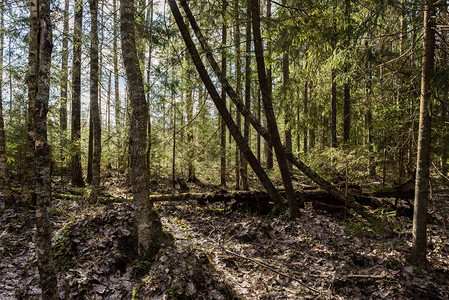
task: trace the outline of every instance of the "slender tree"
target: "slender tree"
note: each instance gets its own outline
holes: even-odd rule
[[[269,141],[264,140],[264,149],[266,168],[270,171],[273,167],[273,148]],[[271,11],[272,4],[272,0],[266,0],[266,8],[267,30],[270,34],[271,25],[271,21],[272,9]],[[268,89],[271,96],[272,86],[272,69],[270,63],[267,68],[266,74],[267,78]],[[271,38],[267,38],[267,53],[268,59],[271,59]],[[267,119],[267,127],[269,131],[272,131],[272,128],[270,128],[270,124]],[[261,100],[263,97],[263,92],[261,92]]]
[[[344,84],[344,106],[343,119],[344,117],[343,124],[343,144],[348,145],[350,137],[351,121],[351,102],[350,85],[350,81],[351,80],[347,79]],[[351,5],[351,0],[345,0],[345,26],[346,34],[345,45],[347,49],[349,46],[349,35],[351,31],[350,29],[351,13],[350,15]],[[348,66],[346,63],[345,68],[345,72],[348,73]]]
[[[259,83],[262,94],[262,99],[269,130],[270,137],[275,151],[289,205],[289,214],[292,219],[299,215],[299,207],[294,193],[291,176],[291,173],[288,167],[284,149],[281,142],[272,103],[269,81],[265,71],[265,65],[263,53],[263,47],[260,26],[260,9],[258,0],[251,0],[251,7],[253,31],[255,53],[258,73]]]
[[[431,97],[432,93],[431,82],[434,72],[435,28],[435,13],[434,0],[426,0],[424,12],[424,28],[423,47],[424,53],[422,61],[421,93],[418,144],[416,179],[413,222],[413,237],[411,253],[411,259],[414,264],[423,265],[426,263],[426,249],[427,243],[426,239],[427,221],[427,208],[429,197],[429,175],[431,135]]]
[[[239,4],[239,0],[234,0],[234,5],[235,25],[234,29],[235,61],[236,85],[236,91],[240,98],[242,97],[241,79],[242,75],[241,68],[241,61],[240,32],[240,21]],[[240,155],[238,145],[236,145],[235,152],[235,188],[236,190],[240,189],[240,166],[241,162],[239,157]],[[241,125],[241,115],[238,109],[236,109],[236,124],[240,131]],[[245,138],[248,144],[247,136]]]
[[[119,28],[117,14],[118,14],[117,5],[117,0],[113,0],[113,59],[114,81],[114,88],[115,94],[114,98],[115,114],[115,127],[116,131],[117,151],[117,167],[119,170],[122,166],[121,167],[122,138],[122,134],[121,105],[120,96],[119,77],[118,54],[118,45],[117,41],[119,32]]]
[[[219,117],[220,139],[220,183],[222,186],[226,186],[226,126],[221,113]],[[226,71],[227,67],[226,63],[227,41],[226,13],[227,5],[227,0],[222,0],[222,33],[221,48],[222,46],[221,55],[221,64],[222,76],[226,78]],[[221,97],[226,104],[226,91],[222,87],[221,93]]]
[[[186,1],[182,0],[181,4],[192,27],[197,38],[200,43],[203,50],[206,54],[206,57],[215,74],[218,78],[225,89],[230,98],[234,103],[239,111],[246,117],[254,128],[263,138],[271,143],[271,138],[266,128],[261,125],[259,119],[254,116],[249,109],[246,108],[242,100],[238,96],[228,81],[227,78],[222,76],[222,72],[209,47]],[[295,156],[284,147],[287,159],[291,162],[308,177],[322,188],[354,209],[365,216],[366,214],[365,210],[361,206],[354,202],[353,198],[338,189],[314,171],[302,161]],[[204,83],[208,77],[207,72],[201,68],[202,62],[201,63],[194,59],[195,65]],[[187,50],[195,52],[196,49],[188,34],[182,35],[187,44],[187,40],[192,47]],[[263,174],[257,174],[257,171],[256,174],[262,182]],[[180,27],[183,23],[177,22]],[[192,57],[196,58],[192,53],[191,54]],[[201,75],[204,71],[206,74]],[[251,167],[254,166],[250,163]],[[261,160],[255,160],[258,162]]]
[[[65,162],[65,149],[67,141],[67,118],[68,84],[68,59],[69,25],[69,0],[65,0],[64,8],[63,31],[62,51],[61,66],[60,89],[60,144],[61,166],[63,169]],[[61,172],[61,176],[63,175]]]
[[[149,178],[151,177],[151,159],[152,141],[151,107],[150,103],[151,95],[151,90],[150,86],[151,82],[151,69],[152,65],[153,43],[153,31],[154,23],[153,25],[154,9],[154,4],[153,0],[149,0],[150,2],[148,6],[147,13],[147,19],[148,19],[147,23],[149,24],[148,33],[149,37],[148,42],[148,52],[147,75],[147,83],[146,81],[147,88],[146,92],[149,111],[148,112],[148,136],[146,154],[146,161]]]
[[[100,181],[101,144],[101,124],[99,106],[99,51],[98,28],[98,0],[90,0],[91,26],[91,39],[90,60],[91,58],[90,67],[90,94],[91,112],[93,128],[93,148],[92,171],[92,181],[91,183],[92,187],[90,197],[90,202],[96,202],[99,193]]]
[[[309,138],[310,121],[309,100],[309,81],[310,80],[306,79],[304,86],[303,108],[304,116],[303,137],[303,144],[304,156],[306,156],[307,158],[309,147],[309,142],[308,144]]]
[[[56,273],[52,255],[51,236],[51,227],[50,216],[48,210],[51,200],[51,185],[50,162],[51,150],[47,140],[47,117],[50,87],[50,71],[52,47],[52,25],[50,21],[50,0],[39,0],[39,57],[38,90],[35,100],[35,110],[33,115],[35,120],[35,138],[34,143],[35,169],[33,178],[34,186],[34,192],[37,204],[36,211],[36,224],[35,243],[42,295],[42,299],[58,299]]]
[[[93,116],[92,109],[92,103],[90,98],[89,103],[89,125],[88,146],[87,167],[86,182],[89,184],[93,183],[92,182],[92,178],[93,158],[93,152],[94,136],[93,121],[92,114]]]
[[[12,200],[12,192],[10,184],[10,178],[6,153],[6,146],[4,125],[3,108],[3,88],[2,90],[3,82],[3,61],[4,39],[4,0],[1,0],[0,14],[0,176],[1,178],[0,183],[2,187],[3,199],[0,199],[0,209],[4,207],[5,202]]]
[[[82,26],[83,4],[83,0],[75,0],[75,7],[74,29],[73,46],[72,89],[72,116],[71,139],[72,143],[71,164],[71,181],[74,186],[82,187],[84,184],[82,173],[81,158],[81,58],[82,36]]]
[[[335,79],[336,75],[336,72],[333,68],[331,71],[331,144],[334,149],[338,146],[337,135],[337,88]],[[307,91],[305,91],[305,95],[304,98],[307,98]]]
[[[135,35],[134,14],[134,5],[132,0],[120,0],[120,20],[122,53],[129,89],[130,104],[132,109],[130,124],[130,170],[132,182],[132,190],[137,212],[138,252],[140,257],[151,257],[156,254],[160,247],[161,239],[163,235],[161,222],[157,213],[153,208],[153,204],[149,201],[148,174],[146,168],[146,148],[148,108],[145,96],[144,84],[137,54]]]
[[[250,110],[251,96],[251,10],[248,2],[246,9],[246,23],[245,60],[245,109],[249,111]],[[249,189],[248,180],[247,164],[246,160],[242,154],[241,159],[241,173],[243,189],[248,190]],[[245,117],[244,124],[244,137],[248,144],[250,139],[249,134],[250,134],[249,127],[249,121],[247,117]],[[258,133],[258,143],[257,148],[258,160],[260,163],[260,136]],[[260,112],[258,117],[260,120]]]
[[[225,102],[220,96],[207,72],[205,67],[195,46],[184,22],[175,0],[169,0],[168,2],[174,17],[191,57],[200,76],[213,101],[224,121],[234,139],[239,146],[240,150],[265,188],[269,196],[278,208],[282,206],[282,202],[276,189],[271,181],[252,152],[233,120],[231,115],[228,110]],[[185,0],[181,0],[181,4],[188,15],[189,21],[193,18]],[[195,31],[197,27],[194,21],[191,24]]]

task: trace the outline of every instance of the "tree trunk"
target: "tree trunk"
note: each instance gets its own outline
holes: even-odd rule
[[[117,168],[119,171],[122,167],[121,163],[123,160],[121,156],[122,154],[122,122],[121,117],[122,111],[120,97],[119,77],[118,58],[118,49],[117,40],[119,32],[117,13],[118,15],[117,6],[117,0],[113,0],[113,36],[113,58],[114,80],[114,88],[115,94],[114,98],[115,114],[115,127],[116,131],[117,151]]]
[[[186,24],[184,22],[175,0],[169,0],[168,2],[174,17],[196,68],[205,86],[230,132],[239,146],[241,153],[245,157],[269,195],[278,208],[282,206],[281,199],[275,187],[259,163],[235,124],[227,108],[225,103],[218,93],[211,79],[208,74],[206,69],[194,44],[188,32]],[[185,0],[180,2],[186,11],[189,19],[192,17]],[[194,28],[194,23],[190,25]]]
[[[293,118],[291,103],[290,74],[289,63],[290,65],[290,60],[288,51],[291,46],[290,40],[287,40],[286,48],[284,50],[285,52],[282,59],[283,86],[284,98],[283,96],[284,108],[284,144],[288,151],[292,152],[292,141],[291,122]],[[287,18],[288,16],[286,9],[284,8],[282,12],[282,17]],[[291,173],[292,170],[292,164],[288,160],[287,165]],[[284,31],[282,36],[288,37],[288,32]],[[287,5],[286,0],[282,0],[282,5]]]
[[[22,192],[21,190],[22,203],[26,205],[32,205],[31,193],[32,187],[32,180],[34,169],[34,149],[35,127],[34,122],[35,100],[38,89],[39,56],[39,44],[38,40],[39,24],[39,13],[38,0],[32,0],[30,4],[30,24],[29,47],[28,90],[28,125],[26,145],[26,163],[28,167],[24,173],[22,183]]]
[[[366,66],[367,71],[366,78],[366,102],[367,108],[366,119],[367,139],[369,154],[369,167],[368,165],[369,172],[369,176],[373,177],[376,176],[376,168],[374,160],[374,150],[373,129],[373,125],[372,118],[373,120],[372,107],[372,100],[374,96],[372,88],[372,75],[371,64],[369,60],[370,54],[370,50],[366,42],[367,59]]]
[[[334,148],[338,147],[337,134],[337,89],[335,80],[336,74],[335,75],[336,72],[333,68],[331,71],[331,144],[333,148]]]
[[[434,0],[427,0],[425,5],[424,16],[423,58],[422,63],[421,93],[418,146],[415,195],[414,204],[413,227],[413,237],[411,253],[411,258],[412,262],[418,265],[424,265],[426,262],[426,252],[427,206],[429,198],[429,174],[431,135],[431,82],[434,72],[435,26],[435,15]]]
[[[134,6],[132,0],[120,0],[120,7],[121,40],[123,61],[125,66],[126,73],[132,110],[130,129],[130,150],[132,189],[134,201],[137,213],[138,249],[139,256],[142,258],[150,258],[156,254],[160,247],[163,235],[161,223],[159,217],[153,207],[152,202],[148,201],[149,196],[148,181],[148,174],[146,168],[146,148],[147,128],[148,108],[146,100],[143,80],[138,59],[135,39],[134,16]]]
[[[106,110],[107,118],[106,117],[107,122],[106,123],[107,135],[108,139],[110,137],[111,123],[110,113],[111,113],[111,90],[111,77],[112,73],[110,72],[109,71],[107,94]]]
[[[90,92],[91,112],[93,128],[93,147],[92,170],[92,178],[91,187],[90,202],[93,203],[97,201],[100,185],[100,173],[101,151],[101,124],[99,106],[99,66],[98,62],[99,58],[98,37],[98,0],[90,0],[91,24],[91,43],[90,56],[91,60],[90,65]]]
[[[350,85],[350,81],[348,78],[344,84],[344,96],[343,129],[343,142],[345,146],[348,146],[350,138],[351,118],[351,108]],[[345,0],[345,29],[349,31],[350,23],[350,13],[351,5],[350,0]],[[349,48],[349,34],[345,42],[346,48]],[[346,63],[345,69],[345,73],[347,73],[349,69]]]
[[[71,180],[73,185],[79,187],[84,186],[81,162],[81,115],[81,57],[82,35],[82,24],[83,4],[82,0],[75,0],[75,7],[74,31],[73,44],[73,59],[72,82],[73,91],[72,100],[72,122],[71,135],[72,147],[71,168],[72,166],[71,175]]]
[[[288,151],[292,152],[292,138],[291,127],[290,122],[292,118],[291,110],[292,110],[290,103],[291,99],[289,99],[289,95],[290,95],[289,91],[290,89],[289,84],[290,86],[289,79],[289,56],[286,52],[283,57],[283,77],[284,99],[284,115],[285,113],[284,122],[285,127],[284,132],[284,140],[285,146]],[[291,172],[292,168],[291,162],[287,162],[288,168]]]
[[[246,33],[245,66],[245,101],[244,105],[247,110],[250,110],[251,96],[251,9],[249,3],[247,5],[246,19],[247,17],[246,28]],[[241,173],[243,189],[245,190],[249,190],[248,177],[247,162],[242,154],[241,156]],[[244,138],[248,144],[250,140],[249,135],[249,121],[247,117],[245,117],[244,122]],[[260,135],[258,135],[257,152],[257,159],[260,163]],[[260,119],[260,113],[259,116]]]
[[[270,170],[273,168],[273,148],[271,143],[265,140],[264,143],[264,150],[266,166],[267,169]],[[266,5],[267,30],[270,35],[271,15],[271,0],[267,0]],[[272,86],[272,70],[270,64],[267,69],[267,81],[269,91],[271,96]],[[267,40],[267,51],[268,59],[272,60],[271,59],[271,40],[269,37]],[[267,119],[267,127],[269,132],[271,132],[274,130],[270,127],[270,123]],[[263,102],[263,94],[262,96],[262,104]]]
[[[147,13],[149,25],[148,36],[149,34],[148,49],[148,53],[147,76],[147,91],[148,115],[148,126],[147,130],[148,136],[146,154],[146,160],[147,170],[149,178],[151,178],[151,154],[152,146],[151,123],[151,114],[150,112],[151,108],[150,104],[151,94],[151,87],[150,89],[151,81],[152,54],[153,44],[153,25],[154,5],[153,0],[150,0]]]
[[[262,106],[261,101],[261,94],[260,89],[257,89],[257,120],[261,120],[261,110]],[[261,135],[258,131],[257,133],[257,146],[256,144],[257,150],[257,158],[260,163],[262,163],[261,158]]]
[[[48,210],[51,204],[51,187],[50,164],[51,149],[47,142],[47,117],[50,87],[50,71],[52,47],[52,26],[50,22],[50,0],[39,0],[39,22],[40,26],[39,35],[39,63],[38,90],[35,100],[35,105],[36,109],[34,114],[35,126],[35,135],[34,152],[36,165],[33,179],[35,196],[37,205],[36,210],[36,222],[35,245],[37,256],[37,261],[40,279],[40,284],[42,292],[42,299],[58,299],[57,288],[57,280],[55,268],[52,255],[51,236],[51,227],[50,216]]]
[[[64,12],[63,27],[62,55],[61,62],[61,68],[60,91],[60,147],[61,163],[62,171],[64,168],[66,152],[65,150],[67,143],[67,118],[68,84],[68,56],[69,26],[69,0],[65,0]],[[61,171],[61,179],[63,175]]]
[[[10,177],[8,167],[7,157],[6,152],[6,146],[4,125],[3,108],[3,88],[2,90],[3,82],[3,63],[4,41],[4,0],[1,0],[0,33],[0,179],[0,183],[2,187],[3,199],[0,199],[0,209],[3,208],[5,203],[12,201],[12,192],[10,184]]]
[[[172,182],[173,188],[175,188],[176,174],[176,106],[175,99],[173,96],[173,89],[172,91],[171,103],[172,115],[172,137],[173,141],[172,150]]]
[[[270,83],[267,78],[265,70],[265,64],[263,54],[263,47],[260,26],[260,9],[258,0],[251,0],[251,7],[253,31],[254,40],[254,44],[260,88],[262,93],[262,101],[264,105],[265,113],[266,117],[272,144],[274,148],[286,193],[289,206],[289,214],[291,218],[296,218],[299,214],[299,208],[294,193],[291,177],[291,173],[288,167],[283,146],[282,145],[273,109],[270,87]]]
[[[306,158],[308,154],[309,144],[308,146],[309,134],[310,121],[309,104],[309,98],[308,91],[309,93],[309,88],[308,84],[310,80],[306,79],[304,89],[303,107],[304,111],[304,126],[303,131],[304,129],[303,136],[303,145],[304,155]]]
[[[238,109],[248,120],[260,135],[267,141],[272,142],[267,129],[260,124],[260,122],[243,103],[238,97],[226,78],[222,76],[222,72],[209,47],[185,0],[180,2],[181,3],[199,42],[215,74]],[[347,202],[349,206],[362,213],[363,208],[356,204],[350,195],[346,196],[345,193],[339,190],[319,175],[290,152],[286,152],[287,159],[291,161],[295,166],[314,182],[322,188],[343,202]],[[194,50],[197,50],[191,40],[190,36],[186,35],[185,39],[190,39],[190,43]],[[259,92],[259,99],[260,97],[260,90]],[[208,73],[204,70],[206,74]]]
[[[449,124],[449,85],[445,85],[442,92],[441,111],[441,117],[442,121],[446,123],[446,129],[443,135],[442,156],[441,155],[442,165],[442,171],[443,175],[448,176],[449,166],[448,162],[449,156],[449,128],[447,124]],[[449,42],[449,34],[447,30],[441,32],[441,36],[442,42],[441,41],[442,53],[442,58],[443,66],[447,68],[449,67],[448,57],[449,58],[448,52],[449,48],[447,43]],[[441,16],[442,20],[448,20],[448,1],[446,0],[442,2],[441,11]],[[409,157],[412,157],[413,150],[412,143],[410,143],[409,150]],[[409,158],[409,165],[411,160]]]
[[[90,99],[89,104],[89,126],[88,147],[88,155],[87,168],[86,183],[91,184],[92,182],[92,178],[93,158],[93,151],[94,135],[93,131],[94,131],[93,127],[92,110],[92,104]]]
[[[241,58],[240,35],[240,21],[239,4],[239,0],[234,0],[235,27],[234,31],[235,49],[236,86],[236,90],[237,94],[241,97],[242,93],[241,82]],[[238,145],[236,145],[235,152],[235,189],[238,190],[240,189],[240,162]],[[237,108],[236,110],[236,121],[238,129],[241,130],[241,115]],[[247,137],[245,137],[246,143],[248,143]]]
[[[226,186],[226,127],[225,122],[221,113],[219,117],[220,137],[220,183],[222,186]],[[223,0],[222,5],[222,37],[221,46],[222,48],[221,53],[222,63],[221,61],[222,67],[222,76],[226,78],[226,68],[227,70],[226,61],[227,33],[225,19],[226,9],[227,5],[227,1]],[[221,98],[226,106],[226,93],[223,87],[221,93]]]

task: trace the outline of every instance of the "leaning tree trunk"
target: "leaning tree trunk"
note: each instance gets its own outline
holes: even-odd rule
[[[160,247],[163,234],[162,227],[159,217],[153,208],[153,204],[149,201],[148,174],[146,168],[146,147],[148,111],[144,88],[144,84],[137,55],[135,36],[134,17],[134,5],[132,0],[120,0],[120,20],[122,53],[129,89],[130,102],[132,110],[130,124],[130,143],[129,148],[130,154],[132,189],[134,201],[137,210],[138,252],[140,257],[149,258],[156,254]]]
[[[32,205],[31,193],[32,187],[32,180],[34,169],[34,138],[35,134],[34,129],[34,111],[36,94],[38,90],[39,51],[38,33],[39,31],[39,15],[38,0],[32,0],[30,4],[30,24],[29,47],[28,80],[28,124],[26,146],[26,163],[28,167],[24,173],[22,181],[22,192],[21,190],[22,203],[26,205]]]
[[[427,0],[424,12],[424,28],[423,47],[424,53],[422,63],[421,94],[420,105],[419,133],[418,138],[418,149],[414,206],[413,229],[413,237],[411,253],[412,262],[419,265],[424,265],[426,262],[426,250],[427,206],[429,198],[429,174],[431,135],[431,81],[434,73],[435,25],[435,15],[434,0]]]
[[[90,56],[91,60],[90,65],[90,91],[91,113],[93,129],[93,147],[92,170],[91,192],[90,197],[90,202],[92,203],[97,201],[100,185],[100,173],[101,151],[101,124],[98,99],[99,97],[99,67],[98,60],[99,62],[98,17],[98,0],[90,0],[91,24],[91,43]]]
[[[2,87],[3,85],[3,60],[4,38],[4,4],[3,0],[1,1],[0,38],[0,179],[0,183],[2,187],[3,198],[0,198],[0,208],[1,210],[6,202],[11,202],[12,198],[12,192],[10,184],[10,178],[9,174],[7,158],[6,153],[6,147],[4,126],[3,107],[2,103],[3,99],[2,95],[3,91]]]
[[[52,26],[50,22],[50,0],[39,0],[39,22],[40,26],[39,31],[39,59],[38,90],[35,100],[35,109],[34,113],[35,127],[34,154],[35,158],[35,170],[33,178],[34,186],[34,193],[36,200],[36,222],[35,245],[37,257],[37,261],[40,278],[40,284],[42,291],[42,299],[58,299],[57,288],[57,280],[55,268],[52,255],[51,236],[51,224],[48,209],[50,207],[51,193],[50,158],[51,150],[47,140],[47,117],[50,87],[50,71],[52,47]]]
[[[238,145],[242,155],[244,155],[246,159],[263,185],[272,200],[278,208],[282,205],[281,199],[276,189],[271,181],[252,152],[233,120],[226,106],[226,104],[220,96],[207,72],[207,71],[195,46],[188,32],[187,27],[179,10],[175,0],[169,0],[168,2],[172,12],[191,57],[202,80],[231,134]],[[186,7],[186,2],[181,0],[181,4]]]
[[[289,205],[289,211],[290,217],[294,218],[299,215],[299,209],[292,184],[291,173],[288,167],[284,149],[281,142],[272,103],[270,84],[267,78],[265,70],[265,64],[263,54],[263,47],[260,26],[260,9],[258,0],[252,0],[251,4],[252,22],[253,26],[254,46],[260,87],[262,92],[262,101],[264,105],[265,113],[268,125],[270,137],[275,151],[287,198]]]
[[[72,79],[73,94],[72,95],[72,118],[71,139],[72,143],[71,164],[71,180],[73,185],[80,187],[84,186],[81,162],[81,57],[82,35],[82,24],[83,4],[83,0],[75,0],[75,7],[74,29],[73,46],[73,56]]]
[[[181,4],[200,44],[203,50],[206,54],[207,59],[213,70],[232,101],[233,101],[237,108],[247,119],[258,133],[267,141],[271,142],[271,139],[266,128],[261,125],[259,119],[261,118],[256,118],[251,112],[243,103],[225,77],[222,76],[221,70],[208,45],[186,1],[184,0]],[[345,193],[339,190],[329,182],[323,178],[285,148],[287,159],[291,162],[308,177],[323,189],[327,191],[334,196],[343,202],[347,202],[348,206],[352,207],[357,211],[363,213],[363,207],[354,202],[354,200],[350,195],[346,196]]]

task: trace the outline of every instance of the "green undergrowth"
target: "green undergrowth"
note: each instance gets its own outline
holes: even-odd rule
[[[364,237],[369,237],[371,238],[376,236],[381,237],[385,237],[390,236],[394,234],[394,232],[401,232],[403,229],[403,225],[401,221],[397,220],[397,212],[394,210],[389,210],[384,208],[380,208],[375,210],[374,214],[365,222],[358,221],[356,222],[346,221],[344,223],[348,232],[354,235]]]

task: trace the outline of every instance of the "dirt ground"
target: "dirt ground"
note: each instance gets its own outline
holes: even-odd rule
[[[430,211],[434,221],[428,227],[428,269],[414,268],[407,260],[411,239],[411,219],[383,210],[373,211],[373,219],[367,222],[348,214],[345,221],[341,212],[333,213],[317,210],[306,203],[299,218],[294,221],[289,220],[286,213],[276,216],[261,216],[246,207],[220,203],[201,205],[194,201],[156,203],[156,209],[160,214],[164,229],[174,236],[174,245],[164,245],[153,261],[141,261],[137,260],[135,233],[133,223],[135,214],[130,195],[121,187],[126,184],[108,180],[100,204],[90,206],[86,202],[86,190],[73,189],[55,182],[51,212],[55,233],[53,240],[55,260],[58,271],[59,295],[61,299],[449,299],[449,248],[447,226],[448,193],[435,194]],[[14,205],[0,213],[0,299],[39,299],[38,275],[33,243],[34,223],[33,212]],[[152,186],[153,192],[166,193],[176,192],[162,180]],[[191,190],[204,191],[212,187],[190,185]]]

